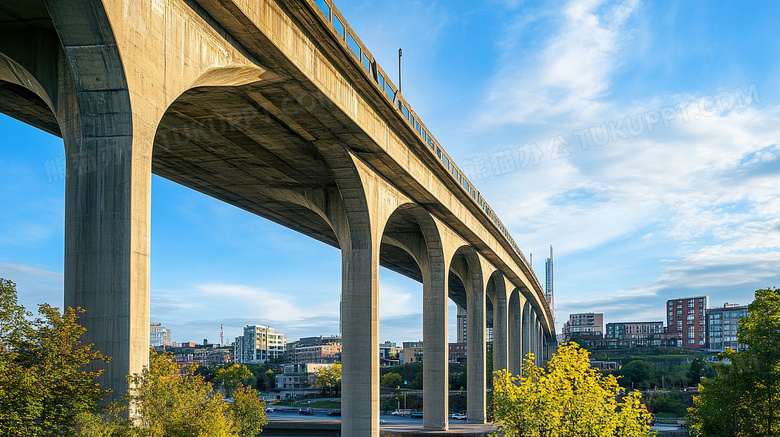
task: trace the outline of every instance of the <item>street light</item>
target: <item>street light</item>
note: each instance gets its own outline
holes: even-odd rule
[[[407,385],[407,381],[405,379],[404,384],[405,387],[404,392],[404,408],[406,411],[407,407],[407,393],[406,389]]]

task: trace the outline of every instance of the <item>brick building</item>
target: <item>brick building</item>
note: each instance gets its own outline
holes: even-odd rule
[[[707,319],[707,310],[709,306],[709,296],[697,296],[699,297],[680,298],[667,301],[666,309],[667,317],[667,338],[675,342],[677,346],[692,349],[704,349],[707,345],[707,329],[706,325]]]

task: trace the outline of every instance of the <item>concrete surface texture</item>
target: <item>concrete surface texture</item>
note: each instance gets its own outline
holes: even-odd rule
[[[498,219],[449,158],[358,40],[360,59],[330,23],[339,11],[327,0],[328,15],[312,0],[5,0],[0,7],[0,111],[63,138],[66,154],[65,305],[85,307],[86,340],[113,359],[100,381],[120,396],[127,388],[125,375],[138,372],[148,363],[150,214],[152,172],[337,247],[343,252],[343,436],[379,436],[378,301],[378,267],[382,265],[423,283],[425,364],[424,429],[447,430],[447,298],[464,307],[468,315],[469,417],[476,423],[485,423],[485,326],[493,324],[495,368],[519,369],[522,354],[533,350],[541,364],[556,344],[553,319],[538,280]]]

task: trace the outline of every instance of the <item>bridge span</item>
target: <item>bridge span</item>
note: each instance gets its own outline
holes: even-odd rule
[[[537,277],[503,223],[452,160],[330,0],[4,0],[0,5],[0,111],[62,138],[66,154],[64,304],[83,307],[87,340],[113,359],[101,381],[121,393],[127,389],[125,375],[140,371],[148,362],[151,173],[199,191],[339,248],[342,254],[343,366],[342,436],[379,436],[378,273],[380,264],[423,283],[424,427],[431,430],[447,430],[447,298],[467,309],[468,414],[471,421],[484,424],[486,407],[486,324],[493,322],[494,367],[518,371],[524,354],[533,351],[541,362],[555,347],[554,320]]]

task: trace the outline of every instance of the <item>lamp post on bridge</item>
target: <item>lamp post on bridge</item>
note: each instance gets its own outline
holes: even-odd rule
[[[402,48],[399,48],[398,54],[399,60],[399,71],[398,88],[398,92],[401,93],[401,64],[402,52]]]

